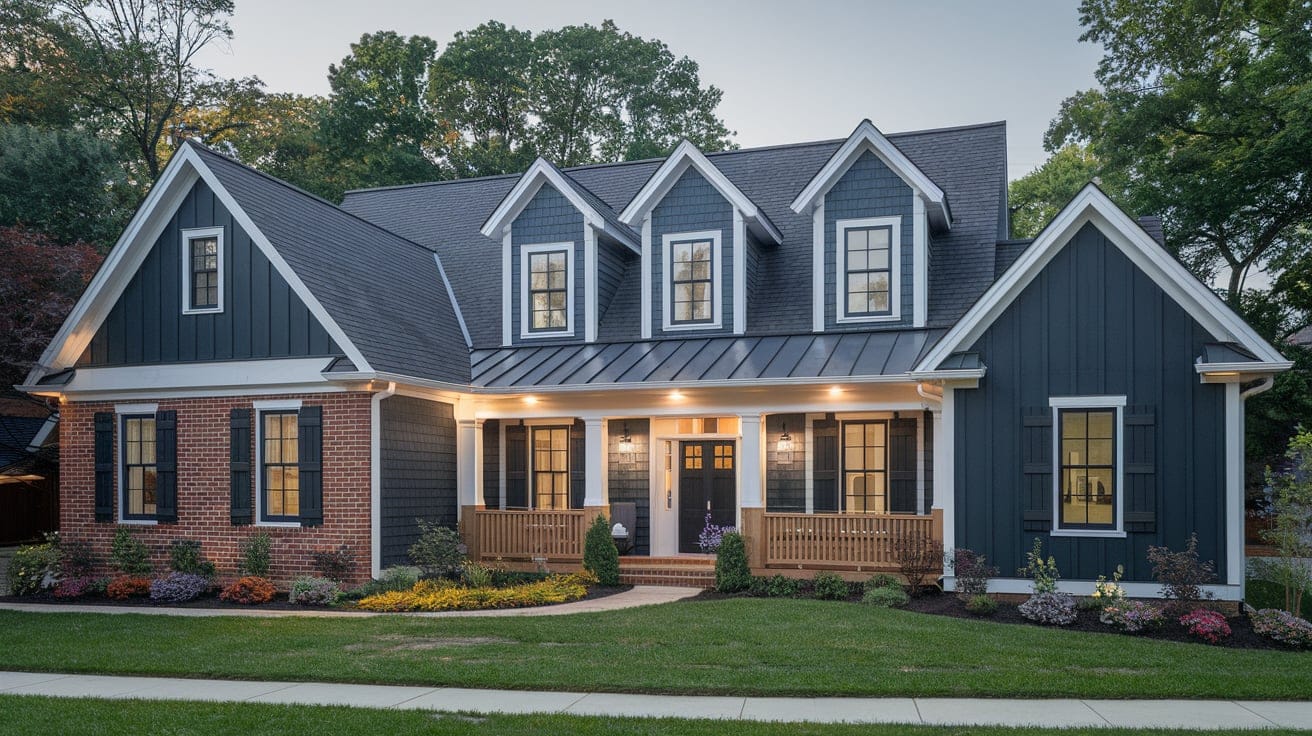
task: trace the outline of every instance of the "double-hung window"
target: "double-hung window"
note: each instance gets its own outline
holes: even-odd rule
[[[522,276],[521,285],[522,337],[530,337],[558,335],[567,336],[573,333],[572,295],[573,291],[573,243],[539,244],[522,246],[521,262]]]
[[[1121,534],[1122,498],[1121,426],[1125,397],[1061,397],[1050,400],[1054,411],[1055,476],[1055,533],[1084,534]]]
[[[882,217],[853,220],[840,220],[836,225],[837,242],[838,296],[838,321],[877,321],[898,319],[900,294],[899,271],[900,246],[899,241],[900,217]]]
[[[298,412],[294,410],[272,410],[260,412],[260,434],[261,450],[260,465],[262,521],[275,522],[299,522],[300,506],[299,443]]]
[[[672,243],[671,305],[672,313],[670,318],[671,324],[710,323],[713,319],[714,282],[713,277],[713,242],[707,238],[702,240],[678,241]]]
[[[155,519],[157,496],[156,418],[153,414],[123,415],[121,419],[121,456],[122,518],[129,520]]]
[[[221,312],[223,308],[223,228],[218,228],[189,229],[183,231],[182,243],[183,281],[182,285],[184,314]]]
[[[885,513],[887,509],[887,467],[888,423],[882,420],[866,421],[848,421],[843,423],[842,444],[842,463],[844,482],[844,510],[848,512],[867,513]]]
[[[536,426],[531,428],[533,503],[535,509],[568,509],[570,496],[569,426]]]

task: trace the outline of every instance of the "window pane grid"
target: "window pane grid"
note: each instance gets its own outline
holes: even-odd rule
[[[561,510],[569,508],[570,475],[569,444],[569,427],[534,427],[532,437],[532,452],[534,509]]]
[[[148,517],[156,514],[156,484],[157,476],[155,430],[155,418],[151,416],[128,416],[123,419],[123,469],[124,517]]]
[[[299,457],[298,416],[296,412],[264,412],[262,416],[262,453],[261,462],[263,478],[262,490],[264,505],[263,513],[266,518],[296,518],[299,514]]]
[[[218,303],[218,239],[214,237],[190,239],[191,309],[215,308]]]
[[[672,271],[671,276],[671,324],[701,323],[713,321],[714,290],[713,285],[713,242],[709,240],[699,241],[677,242],[671,244]]]
[[[568,290],[567,253],[563,250],[529,254],[529,289],[530,331],[555,331],[568,329]]]
[[[847,314],[855,316],[884,315],[891,314],[891,250],[892,226],[844,229],[844,235]]]
[[[845,511],[859,513],[885,513],[887,509],[887,423],[883,421],[856,421],[844,423],[842,457],[845,493]]]
[[[1059,480],[1061,496],[1059,526],[1066,528],[1114,528],[1116,509],[1115,410],[1064,409],[1060,413],[1060,457]]]

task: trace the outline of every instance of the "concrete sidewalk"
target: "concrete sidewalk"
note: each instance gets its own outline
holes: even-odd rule
[[[703,592],[702,588],[663,586],[635,586],[630,590],[598,598],[544,606],[520,608],[433,612],[391,613],[323,608],[307,608],[303,610],[275,610],[256,608],[189,608],[162,606],[158,607],[140,605],[130,606],[11,602],[0,602],[0,610],[11,610],[38,613],[78,613],[159,615],[189,617],[229,616],[270,618],[285,617],[357,618],[379,616],[403,616],[437,618],[549,616],[617,610],[641,606],[668,603],[693,597]]]
[[[491,690],[420,687],[80,675],[44,673],[0,672],[0,695],[18,694],[47,696],[274,703],[300,705],[337,705],[455,712],[693,718],[757,721],[883,723],[1021,726],[1047,728],[1100,727],[1210,729],[1312,728],[1312,702],[1257,701],[895,698],[802,698],[683,696]]]

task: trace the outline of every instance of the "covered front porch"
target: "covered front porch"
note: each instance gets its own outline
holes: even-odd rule
[[[876,572],[897,572],[897,542],[909,539],[944,540],[944,510],[935,505],[935,478],[946,476],[940,406],[933,387],[911,383],[864,383],[844,385],[705,390],[692,388],[604,395],[578,393],[481,399],[472,418],[460,420],[461,531],[473,559],[514,568],[563,570],[581,566],[586,529],[599,513],[624,526],[622,566],[636,570],[712,563],[698,542],[707,524],[738,528],[747,540],[750,564],[757,575],[809,576],[827,569],[858,580]]]

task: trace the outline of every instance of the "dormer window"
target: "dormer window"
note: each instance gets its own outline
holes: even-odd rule
[[[672,233],[662,236],[662,248],[664,255],[663,326],[667,330],[720,328],[722,322],[722,309],[719,296],[722,273],[721,236],[720,230],[688,233]]]
[[[569,243],[526,245],[521,250],[523,280],[521,284],[522,304],[522,326],[521,337],[568,336],[573,334],[573,264],[573,244]]]
[[[900,217],[882,217],[837,221],[836,226],[839,247],[837,251],[837,271],[840,275],[837,302],[839,321],[878,321],[899,319],[900,283],[899,265],[900,255]]]
[[[223,282],[223,228],[206,228],[184,230],[182,238],[183,290],[183,314],[196,314],[222,312]]]

